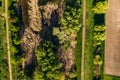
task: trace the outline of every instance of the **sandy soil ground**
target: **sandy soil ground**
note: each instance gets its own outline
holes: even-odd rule
[[[106,34],[105,49],[105,73],[111,75],[120,76],[120,0],[108,0],[109,2],[109,9],[107,10],[106,17]]]

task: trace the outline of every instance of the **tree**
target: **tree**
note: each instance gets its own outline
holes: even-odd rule
[[[20,51],[20,47],[21,41],[19,33],[20,29],[20,27],[19,23],[20,19],[17,13],[17,0],[9,0],[8,5],[9,11],[8,9],[9,23],[9,31],[10,45],[11,58],[11,62],[13,71],[12,70],[13,78],[12,76],[13,80],[21,79],[19,80],[21,80],[25,79],[24,70],[23,72],[22,66],[22,62],[23,60],[22,55]]]
[[[94,62],[93,62],[96,66],[97,64],[101,66],[102,65],[102,61],[99,55],[96,55],[94,59]]]
[[[96,43],[95,42],[96,47],[97,45],[101,45],[101,44],[105,39],[105,27],[106,29],[105,25],[95,25],[94,30],[94,34],[93,32],[94,36],[94,39]]]
[[[97,2],[95,6],[93,8],[93,12],[97,14],[102,14],[106,13],[106,11],[108,7],[108,2],[106,1],[101,1]]]
[[[80,0],[70,0],[65,2],[67,3],[65,4],[63,16],[61,18],[59,22],[60,26],[61,27],[55,27],[53,30],[53,35],[57,36],[57,37],[59,40],[60,47],[59,48],[59,60],[63,63],[63,67],[65,71],[64,71],[66,78],[67,79],[71,77],[69,76],[72,71],[75,70],[75,54],[74,52],[76,43],[77,43],[76,39],[77,33],[80,29],[81,28],[81,24],[80,20],[81,16],[80,17],[81,13],[80,14],[81,10]],[[73,67],[74,65],[74,69]]]
[[[6,37],[3,35],[7,34],[5,32],[5,27],[4,23],[5,25],[5,21],[4,17],[1,17],[0,15],[0,79],[4,80],[8,80],[9,78],[8,73],[9,75],[8,70],[8,68],[7,55],[6,56],[7,52],[6,46],[7,48],[6,44],[5,40],[6,42]]]
[[[42,47],[37,48],[35,52],[36,52],[38,62],[38,66],[35,73],[34,79],[35,79],[38,80],[36,79],[45,80],[64,80],[64,74],[61,72],[62,64],[57,61],[57,55],[54,51],[55,46],[49,41],[46,41],[42,46]]]

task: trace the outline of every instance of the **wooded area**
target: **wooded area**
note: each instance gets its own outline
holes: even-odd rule
[[[0,64],[0,80],[119,80],[120,78],[115,76],[111,76],[104,74],[104,54],[105,30],[106,30],[105,23],[105,14],[108,7],[108,0],[0,0]]]

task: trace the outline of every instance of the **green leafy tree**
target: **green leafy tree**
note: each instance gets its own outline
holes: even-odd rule
[[[53,35],[56,35],[58,37],[60,45],[61,43],[63,47],[64,46],[65,49],[69,47],[72,42],[74,46],[76,42],[75,40],[77,33],[79,30],[81,26],[80,21],[80,13],[81,11],[79,3],[80,5],[80,1],[78,0],[74,1],[76,2],[76,5],[73,6],[72,4],[72,0],[69,1],[67,1],[66,4],[65,8],[64,13],[60,21],[60,23],[61,27],[59,28],[55,27],[57,28],[54,28],[53,33]]]
[[[5,33],[6,35],[5,30],[5,22],[4,18],[0,16],[0,79],[3,80],[8,80],[9,79],[8,74],[8,69],[7,56],[6,44],[5,40],[6,42]]]
[[[99,64],[97,65],[102,65],[103,62],[102,61],[100,56],[98,55],[96,55],[94,59],[94,62],[92,62],[96,65]]]
[[[105,27],[106,29],[105,25],[95,25],[94,30],[94,39],[96,43],[94,44],[97,45],[101,45],[101,44],[105,39]]]
[[[9,35],[10,39],[10,44],[11,58],[12,67],[13,71],[12,70],[13,78],[15,80],[19,80],[17,79],[24,80],[25,79],[24,72],[22,68],[22,54],[20,52],[20,44],[21,42],[19,34],[20,28],[19,24],[19,20],[20,20],[17,13],[17,0],[9,0],[8,4],[9,10],[8,9],[9,14],[8,12],[9,16],[9,29],[10,37]]]
[[[65,58],[60,58],[60,59],[64,66],[65,71],[64,72],[66,76],[65,75],[65,79],[69,79],[67,78],[71,79],[70,75],[69,77],[71,71],[75,70],[74,69],[70,69],[70,67],[68,71],[66,67],[66,65],[67,67],[70,62],[69,59],[74,63],[75,63],[74,60],[74,56],[75,56],[74,53],[76,42],[77,44],[76,38],[77,34],[81,27],[81,21],[80,23],[81,13],[81,7],[80,0],[67,0],[64,8],[64,12],[62,17],[61,18],[59,22],[60,26],[59,27],[55,27],[53,30],[53,35],[57,36],[58,40],[59,39],[60,46],[59,50],[60,48],[60,54],[59,58],[62,54],[62,56],[66,56],[67,54],[67,59]],[[71,65],[73,64],[69,65],[69,67],[73,66]],[[70,55],[72,56],[70,57],[69,57]],[[72,55],[70,54],[74,54]],[[65,63],[67,64],[64,64]],[[74,77],[75,79],[75,76]]]
[[[38,49],[35,50],[38,62],[38,68],[36,70],[35,74],[34,79],[39,80],[61,80],[62,77],[62,80],[64,80],[64,74],[61,72],[62,64],[57,61],[57,56],[54,52],[54,50],[55,46],[49,41],[46,41],[43,45],[43,46],[38,48]]]
[[[108,2],[106,1],[101,1],[97,2],[95,6],[93,8],[93,12],[97,14],[102,14],[106,13],[106,11],[108,7]]]

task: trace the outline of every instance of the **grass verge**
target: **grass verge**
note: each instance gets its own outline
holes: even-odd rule
[[[77,42],[75,52],[76,53],[75,56],[75,60],[77,72],[76,71],[77,75],[77,80],[80,80],[81,78],[81,60],[82,46],[82,35],[81,37],[82,33],[82,30],[80,30],[77,35]]]
[[[95,47],[93,45],[93,32],[94,20],[93,16],[92,9],[93,0],[87,0],[86,3],[87,1],[86,5],[87,3],[86,8],[86,34],[85,45],[85,49],[84,58],[85,56],[84,63],[84,79],[87,80],[93,80],[93,75],[94,77],[93,73],[94,65],[93,66],[93,61],[94,53],[93,55]],[[76,53],[76,61],[77,75],[77,80],[81,80],[81,60],[82,46],[82,30],[80,30],[77,37]]]
[[[84,65],[85,63],[84,68],[84,76],[85,78],[83,79],[88,80],[93,80],[93,75],[94,77],[93,73],[94,74],[93,72],[94,66],[93,62],[94,52],[95,47],[93,45],[94,43],[93,38],[93,34],[94,20],[93,15],[94,15],[92,11],[93,1],[94,0],[87,0],[86,3],[87,4],[86,7],[86,34],[85,49],[85,55],[84,53],[85,57],[84,60],[85,58],[84,63],[85,61]]]

